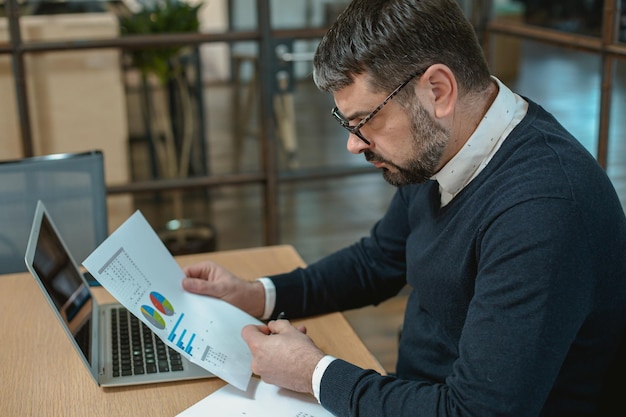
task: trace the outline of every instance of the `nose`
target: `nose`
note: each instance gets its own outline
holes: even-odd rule
[[[357,154],[361,153],[365,150],[371,146],[362,141],[359,137],[354,134],[350,133],[348,137],[347,144],[347,150],[353,154]]]

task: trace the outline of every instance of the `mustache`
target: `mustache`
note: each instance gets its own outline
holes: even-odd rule
[[[367,162],[388,162],[370,150],[368,149],[363,152],[365,158]]]

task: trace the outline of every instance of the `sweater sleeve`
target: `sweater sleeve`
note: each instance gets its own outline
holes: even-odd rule
[[[350,246],[326,257],[304,268],[297,269],[289,273],[270,276],[276,288],[276,307],[274,311],[284,311],[290,318],[294,318],[351,309],[379,303],[397,294],[406,283],[406,241],[410,230],[407,213],[408,207],[404,192],[401,188],[395,195],[384,217],[374,225],[369,236]],[[431,193],[430,182],[423,192]]]

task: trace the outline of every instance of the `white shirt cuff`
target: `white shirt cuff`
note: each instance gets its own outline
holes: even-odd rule
[[[312,376],[312,383],[313,395],[317,400],[319,404],[320,401],[320,390],[321,382],[323,375],[327,368],[336,358],[330,355],[326,355],[320,360],[316,366]]]
[[[265,293],[265,306],[263,316],[260,318],[263,320],[267,320],[271,315],[275,307],[276,297],[276,291],[275,287],[273,283],[270,278],[265,277],[256,279],[264,285]]]

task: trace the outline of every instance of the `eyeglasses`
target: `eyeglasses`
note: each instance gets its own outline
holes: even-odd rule
[[[364,137],[360,131],[361,128],[368,122],[397,94],[414,78],[424,73],[427,68],[423,68],[411,74],[410,77],[403,82],[394,90],[388,95],[382,103],[366,116],[355,126],[350,126],[349,122],[336,106],[334,107],[331,112],[335,119],[337,119],[341,126],[350,132],[350,133],[355,135],[361,140],[368,145],[370,145],[370,141]]]

